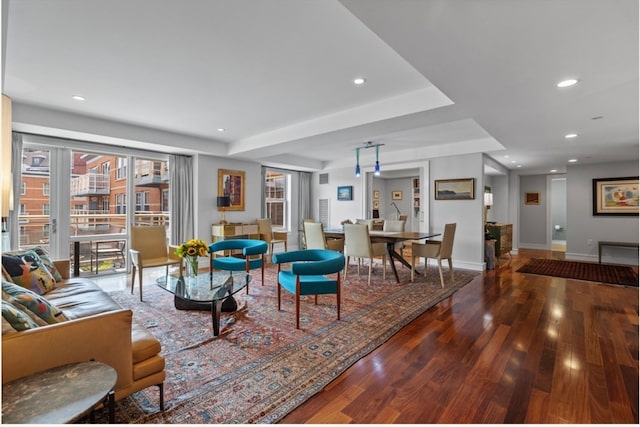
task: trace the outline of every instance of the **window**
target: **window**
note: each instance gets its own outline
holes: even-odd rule
[[[48,223],[42,225],[42,236],[46,239],[48,239],[50,235],[50,226]]]
[[[42,205],[42,214],[47,216],[50,215],[50,204],[47,203]]]
[[[45,182],[44,184],[43,182],[43,195],[50,195],[50,186],[49,182]]]
[[[288,229],[288,208],[290,180],[290,175],[281,172],[267,171],[265,179],[265,209],[266,217],[271,219],[274,228],[284,229]]]
[[[136,211],[148,211],[150,210],[149,201],[149,193],[148,191],[145,191],[141,192],[136,192]]]
[[[161,209],[164,213],[165,212],[169,211],[169,193],[168,189],[162,191],[161,200]]]
[[[21,195],[25,195],[26,194],[26,190],[27,186],[25,181],[22,181],[21,184],[20,193]]]
[[[127,158],[123,157],[118,157],[117,160],[117,174],[116,179],[125,179],[126,177],[126,172]]]
[[[119,214],[126,214],[126,194],[122,193],[120,194],[116,194],[116,213]]]

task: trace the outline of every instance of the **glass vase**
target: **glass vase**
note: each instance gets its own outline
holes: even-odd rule
[[[196,256],[189,256],[185,257],[185,270],[186,268],[185,275],[187,277],[197,277],[198,271],[198,257]]]

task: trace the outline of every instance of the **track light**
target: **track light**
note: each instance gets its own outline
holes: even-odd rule
[[[376,160],[374,170],[374,175],[379,177],[380,173],[379,152],[379,147],[386,144],[374,144],[370,141],[367,142],[363,144],[365,146],[356,148],[356,161],[355,176],[360,178],[361,172],[359,161],[359,153],[360,149],[376,148]]]

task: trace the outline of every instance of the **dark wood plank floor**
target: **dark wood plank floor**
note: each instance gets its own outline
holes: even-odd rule
[[[520,249],[519,254],[496,270],[488,272],[405,327],[386,343],[358,362],[323,390],[284,418],[283,423],[633,423],[638,424],[639,338],[638,289],[612,286],[566,279],[516,273],[517,269],[531,257],[563,258],[563,253]]]

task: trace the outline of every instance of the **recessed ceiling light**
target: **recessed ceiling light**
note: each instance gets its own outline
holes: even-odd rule
[[[505,155],[502,157],[507,158],[511,157],[509,156],[511,155]]]
[[[520,164],[519,164],[515,167],[520,168],[524,165]]]
[[[218,128],[217,131],[220,132],[224,132],[225,130],[225,128]]]
[[[574,163],[578,161],[577,159],[569,159],[568,162],[570,163]]]
[[[557,87],[562,88],[569,87],[574,85],[578,83],[578,80],[576,79],[566,79],[557,83]]]
[[[362,77],[358,77],[353,80],[353,83],[356,85],[361,85],[365,83],[366,81],[366,79]]]
[[[575,138],[579,135],[575,133],[568,133],[570,134],[566,134],[565,137],[566,138],[568,139]]]
[[[514,164],[517,162],[514,160],[512,160],[511,163]]]
[[[556,169],[551,169],[550,171],[551,173],[555,173],[559,171]]]
[[[73,94],[72,99],[79,101],[84,101],[87,99],[83,96],[79,95],[74,95]]]
[[[591,120],[599,120],[605,118],[602,116],[596,116],[591,118],[593,119]]]

